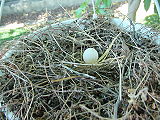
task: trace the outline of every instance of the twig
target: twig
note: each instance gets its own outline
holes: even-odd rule
[[[100,61],[104,62],[101,60],[105,60],[109,53],[114,43],[120,35],[122,33],[120,32],[112,41],[108,48],[104,53],[98,60],[98,62],[102,62]]]
[[[87,111],[90,113],[101,120],[113,120],[110,118],[105,118],[99,115],[95,112],[85,106],[81,104],[78,106],[82,107],[80,108]]]
[[[80,76],[83,76],[88,78],[95,79],[95,77],[93,76],[91,76],[87,74],[78,72],[66,66],[63,65],[61,66],[73,73],[75,73]]]

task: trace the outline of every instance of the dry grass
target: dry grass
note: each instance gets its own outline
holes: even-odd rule
[[[141,119],[158,120],[160,113],[159,90],[160,78],[159,74],[160,70],[160,56],[158,52],[159,47],[153,44],[152,38],[148,39],[144,39],[141,35],[132,33],[127,33],[119,29],[111,23],[109,19],[100,18],[96,20],[92,20],[89,18],[84,18],[81,22],[77,24],[73,23],[65,25],[61,24],[56,27],[50,27],[46,30],[24,38],[21,38],[16,51],[9,60],[0,62],[1,68],[6,75],[2,77],[0,91],[4,101],[4,107],[7,105],[20,118],[25,119],[65,120],[94,120],[127,119],[125,120]],[[88,47],[92,47],[96,49],[101,57],[98,61],[98,63],[93,65],[85,64],[82,58],[83,51]],[[85,25],[85,29],[81,30],[78,24]]]

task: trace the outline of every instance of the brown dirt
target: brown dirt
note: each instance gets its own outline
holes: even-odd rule
[[[38,12],[34,11],[30,13],[20,13],[3,16],[2,17],[1,25],[5,26],[5,25],[13,23],[33,23],[37,21],[42,19],[47,18],[47,20],[59,20],[61,17],[61,19],[66,18],[70,18],[68,17],[73,16],[73,10],[74,10],[78,7],[67,7],[69,8],[65,8],[65,11],[61,8],[53,10],[43,10]]]
[[[47,20],[53,20],[57,21],[66,19],[67,18],[74,17],[75,15],[74,16],[74,11],[79,7],[77,6],[71,6],[73,7],[68,7],[60,8],[52,10],[47,10],[37,11],[33,11],[29,13],[20,13],[3,16],[2,17],[1,23],[0,26],[4,26],[8,24],[15,23],[15,22],[18,23],[24,23],[28,24],[29,23],[33,23],[37,21],[42,19],[47,18]],[[112,9],[115,9],[121,6],[125,3],[127,2],[120,2],[118,3],[113,4]]]

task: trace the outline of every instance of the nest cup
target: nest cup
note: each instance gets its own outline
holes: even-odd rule
[[[110,19],[100,18],[93,20],[89,18],[85,18],[80,20],[76,20],[59,23],[42,30],[37,31],[34,33],[20,39],[13,55],[8,60],[1,60],[1,71],[6,74],[2,76],[1,83],[2,87],[0,89],[3,100],[3,106],[9,105],[10,110],[14,112],[17,117],[21,119],[53,119],[57,120],[62,119],[93,119],[122,118],[129,118],[136,114],[141,115],[147,114],[142,118],[153,118],[153,114],[159,112],[157,107],[149,113],[144,109],[153,109],[150,104],[155,103],[159,106],[155,100],[147,94],[153,92],[158,95],[159,87],[158,88],[159,78],[159,61],[160,57],[158,53],[159,47],[154,44],[153,43],[152,35],[149,39],[143,37],[143,35],[134,32],[127,32],[119,28],[113,24]],[[99,55],[99,58],[96,64],[86,64],[83,60],[83,52],[88,48],[93,48],[97,50]],[[138,111],[131,106],[135,103],[138,108],[142,108],[142,110]],[[142,99],[142,93],[144,97],[150,97],[150,99]],[[116,105],[117,101],[123,104]],[[135,98],[135,102],[133,102],[133,98]]]

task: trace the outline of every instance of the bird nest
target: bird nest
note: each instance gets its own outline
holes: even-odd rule
[[[149,39],[143,38],[143,35],[134,32],[125,32],[110,22],[110,19],[100,18],[92,20],[92,19],[85,18],[68,24],[58,24],[54,27],[50,25],[47,29],[33,33],[33,34],[22,38],[18,41],[18,45],[10,58],[6,60],[1,60],[0,66],[3,73],[6,73],[1,78],[0,94],[3,99],[3,107],[8,106],[11,111],[20,119],[43,119],[48,120],[52,119],[57,120],[80,120],[115,119],[156,119],[160,114],[159,90],[160,92],[160,74],[159,76],[160,69],[160,56],[158,52],[159,47],[154,44],[152,37]],[[99,58],[95,64],[87,64],[82,60],[83,52],[88,48],[93,48],[97,50],[99,55]]]

